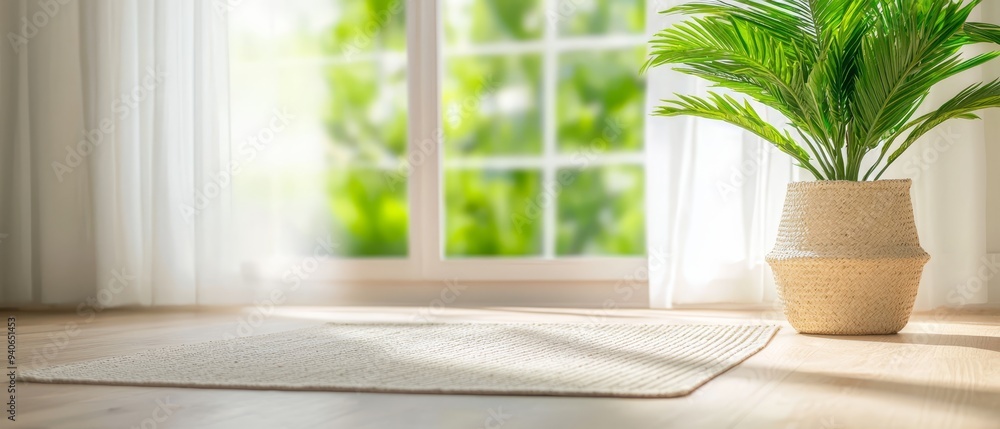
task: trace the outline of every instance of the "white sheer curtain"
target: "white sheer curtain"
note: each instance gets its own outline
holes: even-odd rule
[[[650,117],[647,129],[647,172],[648,242],[650,246],[650,299],[652,307],[665,308],[687,305],[726,304],[771,306],[777,298],[771,273],[763,257],[772,249],[788,181],[809,180],[810,176],[794,167],[789,158],[750,134],[721,123],[699,119]],[[986,179],[984,123],[955,120],[943,126],[942,131],[916,145],[886,176],[914,178],[913,197],[922,245],[933,257],[924,274],[917,303],[919,309],[986,303],[986,286],[980,280],[986,254]],[[649,109],[675,94],[705,94],[706,82],[662,68],[650,71]],[[941,86],[928,102],[930,106],[940,103],[970,83],[984,79],[982,70],[973,70]],[[647,27],[651,34],[679,21],[681,17],[650,13]],[[653,1],[655,10],[664,10],[686,0]],[[973,18],[998,23],[1000,16],[978,16]],[[777,115],[770,114],[775,123],[783,122]]]
[[[13,101],[4,100],[4,119],[15,118],[14,128],[4,127],[4,164],[0,201],[15,201],[0,208],[0,232],[9,231],[10,243],[1,243],[5,264],[0,284],[5,304],[73,304],[90,301],[101,306],[136,305],[181,305],[217,303],[240,299],[232,289],[236,268],[227,257],[228,193],[229,149],[227,48],[225,18],[208,0],[89,0],[46,10],[32,1],[5,2],[4,21],[31,19],[40,11],[51,17],[23,46],[19,54],[0,64],[4,90],[20,89]]]
[[[71,2],[50,13],[33,0],[0,1],[0,33],[6,36],[0,50],[0,303],[7,305],[57,302],[81,302],[96,292],[91,233],[88,226],[92,218],[87,195],[89,191],[89,167],[75,161],[71,171],[61,182],[49,164],[56,161],[65,163],[68,146],[75,145],[83,125],[79,71],[78,12],[76,2]]]

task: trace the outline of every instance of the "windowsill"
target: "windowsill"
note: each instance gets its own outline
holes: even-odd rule
[[[304,282],[296,289],[289,285],[278,283],[260,283],[256,288],[255,301],[269,300],[281,305],[412,306],[435,308],[491,306],[509,306],[611,309],[624,308],[649,308],[648,284],[644,282],[604,281],[460,281],[449,280],[444,282],[432,281],[360,281]]]

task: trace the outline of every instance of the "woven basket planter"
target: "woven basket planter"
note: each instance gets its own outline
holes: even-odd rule
[[[871,335],[896,333],[906,325],[912,310],[923,268],[930,257],[920,246],[910,196],[911,180],[888,180],[871,182],[829,181],[793,183],[789,185],[775,249],[765,258],[772,268],[787,318],[792,326],[801,333],[839,335]]]

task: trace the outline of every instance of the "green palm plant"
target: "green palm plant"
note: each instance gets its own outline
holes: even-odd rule
[[[653,114],[664,116],[688,115],[727,122],[754,133],[787,154],[819,180],[877,180],[917,139],[949,119],[977,119],[976,110],[1000,106],[1000,80],[972,85],[931,113],[913,118],[933,86],[950,77],[1000,56],[1000,50],[965,59],[960,51],[963,46],[978,43],[1000,44],[1000,26],[967,21],[971,12],[982,1],[942,0],[704,0],[688,2],[663,12],[687,15],[686,20],[662,31],[652,38],[650,56],[643,69],[671,64],[675,70],[711,81],[715,86],[733,91],[781,113],[787,120],[787,127],[779,128],[763,119],[749,102],[713,92],[706,97],[679,95],[677,100],[667,100]]]

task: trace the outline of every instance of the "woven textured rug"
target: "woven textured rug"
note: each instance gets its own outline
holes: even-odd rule
[[[764,348],[778,328],[774,326],[742,325],[588,324],[344,324],[334,323],[293,331],[148,350],[135,354],[24,372],[18,378],[32,382],[213,388],[422,393],[635,397],[672,397],[685,395]]]

